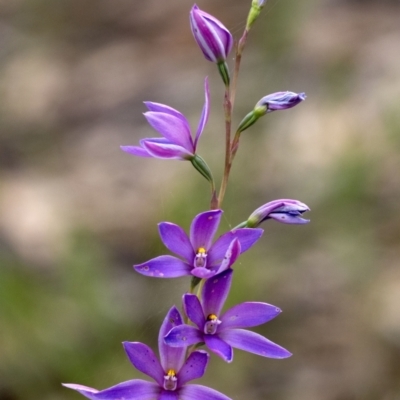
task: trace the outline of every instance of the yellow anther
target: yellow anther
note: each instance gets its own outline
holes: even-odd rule
[[[169,377],[175,377],[176,375],[175,371],[173,369],[169,369],[171,370],[168,370],[167,375]]]
[[[205,254],[206,253],[206,249],[202,247],[201,247],[197,250],[197,254]]]
[[[207,318],[208,321],[215,321],[219,318],[214,314],[210,314]]]

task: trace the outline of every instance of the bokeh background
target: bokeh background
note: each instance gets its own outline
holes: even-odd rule
[[[199,148],[220,180],[223,150],[222,87],[215,66],[204,59],[194,42],[188,25],[189,0],[122,0],[4,0],[0,2],[0,400],[65,400],[82,398],[76,393],[61,387],[60,382],[76,382],[101,389],[142,375],[127,362],[121,341],[143,341],[155,347],[159,326],[170,305],[178,304],[189,279],[163,280],[145,278],[133,272],[132,265],[166,252],[157,234],[158,221],[171,221],[188,228],[192,217],[208,207],[209,187],[189,163],[134,158],[120,151],[119,145],[136,144],[140,138],[156,135],[142,117],[144,99],[164,103],[183,111],[195,129],[203,102],[203,78],[210,76],[213,111]],[[308,100],[291,110],[269,114],[244,133],[226,197],[221,233],[242,221],[258,206],[276,198],[295,198],[311,206],[310,225],[290,226],[268,220],[262,240],[235,265],[235,279],[228,305],[247,300],[266,301],[284,309],[280,317],[255,330],[294,352],[292,359],[272,360],[237,351],[232,365],[213,356],[207,373],[201,382],[239,400],[400,400],[400,0],[269,0],[249,39],[242,64],[234,124],[238,122],[262,96],[278,90],[305,91]],[[198,6],[219,18],[239,38],[251,0],[198,0]]]

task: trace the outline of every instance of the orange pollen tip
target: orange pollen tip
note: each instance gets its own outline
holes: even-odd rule
[[[169,369],[171,370],[168,370],[167,375],[169,377],[175,377],[176,375],[175,371],[173,369]]]
[[[201,247],[197,250],[197,254],[205,254],[206,253],[206,249],[202,247]]]
[[[210,314],[207,318],[208,321],[215,321],[219,318],[214,314]]]

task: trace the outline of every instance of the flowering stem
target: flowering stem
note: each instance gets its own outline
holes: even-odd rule
[[[218,200],[218,208],[221,208],[222,203],[225,193],[228,181],[230,169],[230,152],[231,142],[230,138],[231,132],[231,122],[232,108],[230,98],[231,97],[230,92],[230,87],[226,86],[224,101],[225,121],[225,164],[224,173],[219,193]]]
[[[236,51],[235,66],[233,75],[232,84],[229,88],[227,85],[225,92],[224,104],[225,118],[226,143],[225,160],[225,165],[223,178],[220,189],[218,199],[218,207],[220,209],[224,198],[228,182],[233,159],[233,157],[236,153],[239,142],[239,133],[236,133],[233,143],[231,145],[231,130],[232,114],[235,100],[237,83],[240,67],[242,53],[246,43],[249,30],[246,28],[236,47]],[[236,148],[232,151],[234,144]]]

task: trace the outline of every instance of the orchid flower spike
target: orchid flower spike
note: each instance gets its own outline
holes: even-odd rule
[[[197,5],[194,5],[190,12],[190,23],[193,36],[204,55],[206,59],[217,64],[225,85],[229,85],[229,72],[226,60],[233,46],[233,37],[229,31],[219,20],[207,13],[199,9]]]
[[[277,92],[266,96],[259,100],[252,111],[248,114],[245,117],[241,122],[237,130],[238,132],[242,132],[248,128],[252,125],[261,117],[270,112],[280,110],[285,110],[291,108],[295,106],[306,99],[305,93],[296,93],[288,91],[284,92]]]
[[[266,357],[278,359],[290,357],[291,353],[285,349],[256,333],[243,329],[260,325],[266,323],[280,314],[281,310],[270,304],[258,302],[247,302],[239,304],[222,313],[221,311],[230,289],[231,285],[233,270],[229,269],[205,281],[200,301],[196,295],[186,293],[183,297],[183,305],[186,314],[194,325],[180,325],[173,328],[165,337],[165,343],[170,346],[180,348],[202,343],[227,362],[233,362],[233,347],[255,354]]]
[[[310,220],[302,218],[302,214],[310,210],[310,208],[305,204],[299,201],[290,199],[279,199],[267,203],[258,208],[250,215],[248,219],[237,226],[236,229],[245,227],[250,228],[256,228],[264,221],[268,219],[272,219],[285,224],[305,224],[310,222]]]
[[[179,225],[167,222],[159,223],[159,232],[164,245],[172,252],[177,254],[180,258],[169,255],[163,255],[138,265],[133,268],[142,275],[160,278],[173,278],[183,276],[192,276],[202,279],[207,279],[231,267],[240,254],[251,248],[263,233],[263,229],[235,229],[222,235],[213,243],[213,239],[219,226],[223,210],[212,210],[198,214],[192,222],[189,237]]]
[[[164,320],[159,333],[159,344],[160,362],[150,347],[140,342],[123,342],[124,348],[130,361],[136,369],[153,379],[156,382],[151,382],[140,379],[129,380],[100,391],[92,388],[77,384],[64,384],[64,386],[77,391],[84,396],[92,400],[146,400],[150,399],[161,400],[201,400],[205,399],[216,400],[232,400],[223,394],[205,386],[186,384],[190,381],[202,377],[208,364],[209,356],[205,351],[194,351],[185,359],[185,349],[171,348],[164,343],[164,336],[174,327],[183,324],[182,318],[176,307],[172,307]]]

